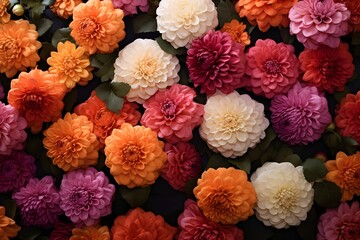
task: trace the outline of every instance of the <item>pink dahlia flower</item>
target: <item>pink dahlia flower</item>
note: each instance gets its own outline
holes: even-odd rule
[[[333,48],[339,47],[340,42],[340,37],[347,34],[348,30],[348,22],[351,14],[344,4],[340,3],[336,3],[332,0],[305,0],[297,2],[289,11],[290,26],[290,34],[296,34],[298,40],[304,44],[305,48],[316,49],[321,45],[326,45]]]
[[[272,100],[270,110],[272,112],[271,116],[271,120],[274,130],[278,133],[279,139],[290,144],[307,144],[319,139],[327,126],[332,120],[328,110],[328,104],[324,94],[319,92],[315,86],[308,86],[302,87],[299,82],[289,90],[287,94],[276,95]]]
[[[141,124],[146,127],[150,128],[158,133],[158,136],[172,143],[183,141],[187,141],[192,139],[192,133],[193,129],[202,123],[202,117],[204,113],[204,106],[193,101],[193,99],[196,95],[196,92],[191,88],[187,86],[178,84],[174,84],[168,89],[160,90],[143,104],[145,111],[141,119]]]
[[[66,216],[69,217],[72,222],[76,224],[90,226],[96,224],[100,218],[111,213],[112,202],[115,190],[115,186],[109,183],[108,179],[103,172],[99,172],[93,167],[85,169],[81,169],[69,172],[64,175],[61,184],[59,193],[61,201],[60,206],[64,211]]]
[[[317,240],[353,240],[360,239],[360,213],[359,202],[353,202],[350,206],[346,203],[342,203],[337,209],[329,209],[320,217],[318,225],[318,229]]]
[[[149,4],[148,0],[112,0],[113,4],[115,8],[119,8],[123,10],[125,16],[130,15],[137,14],[138,12],[137,8],[138,8],[143,12],[147,12],[149,8]]]
[[[27,184],[31,178],[34,178],[36,170],[35,160],[32,156],[20,151],[13,151],[11,155],[0,155],[0,192],[16,191]]]
[[[221,90],[223,93],[227,94],[231,93],[234,89],[245,86],[245,83],[241,79],[245,71],[245,60],[244,49],[242,45],[234,41],[228,33],[219,31],[209,31],[207,34],[200,38],[193,40],[190,48],[187,52],[187,58],[186,62],[190,73],[190,78],[193,82],[195,87],[201,86],[201,93],[206,93],[207,95],[211,95],[215,93],[217,89]]]
[[[0,100],[4,98],[5,96],[4,90],[2,85],[0,83]]]
[[[24,141],[26,140],[27,135],[25,131],[27,124],[25,118],[21,117],[16,109],[10,105],[6,105],[0,102],[0,155],[10,155],[13,150],[19,150],[23,149],[24,145]]]
[[[59,206],[60,200],[58,191],[54,184],[53,178],[50,176],[46,176],[40,180],[36,178],[30,179],[29,183],[24,187],[22,188],[12,196],[16,203],[20,211],[21,218],[24,226],[37,226],[45,228],[49,228],[50,227],[58,222],[58,215],[61,215],[63,212]]]
[[[180,227],[181,231],[179,235],[178,240],[191,240],[195,239],[218,240],[243,240],[244,238],[243,231],[234,225],[225,225],[208,220],[203,214],[197,205],[195,201],[189,199],[185,201],[184,211],[178,218],[178,224]]]
[[[68,224],[60,222],[56,224],[54,229],[51,233],[49,238],[51,239],[49,240],[69,240],[72,235],[72,230],[75,226],[72,223]]]
[[[165,146],[165,150],[168,156],[168,160],[165,166],[162,170],[161,176],[176,190],[183,190],[187,182],[191,179],[199,176],[201,169],[202,164],[200,155],[193,144],[186,142],[180,142],[174,145],[167,143]]]
[[[245,77],[248,88],[256,94],[271,98],[280,93],[286,93],[297,81],[299,74],[299,62],[294,53],[294,46],[282,43],[277,44],[276,42],[270,39],[265,40],[257,40],[255,46],[249,49],[249,51],[246,55],[246,68]]]

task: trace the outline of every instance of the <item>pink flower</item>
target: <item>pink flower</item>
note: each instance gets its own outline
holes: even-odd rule
[[[315,86],[308,86],[302,87],[299,82],[289,90],[287,94],[277,95],[272,99],[270,110],[272,112],[271,117],[271,122],[275,131],[281,140],[293,145],[296,144],[307,144],[319,139],[329,123],[332,121],[328,108],[328,103],[323,93],[319,92]]]
[[[23,152],[19,151],[13,151],[11,155],[0,155],[0,192],[14,191],[19,189],[27,184],[31,178],[35,177],[36,168],[35,161],[34,157]]]
[[[262,95],[268,98],[271,98],[280,93],[286,93],[297,81],[299,74],[299,63],[294,52],[294,46],[282,43],[276,44],[276,42],[270,39],[262,40],[258,39],[254,47],[250,48],[248,53],[246,55],[246,63],[247,61],[245,77],[247,85],[255,94]]]
[[[26,140],[27,135],[24,129],[27,127],[27,123],[25,119],[19,115],[19,113],[14,107],[10,105],[6,105],[0,102],[0,155],[10,155],[13,150],[19,150],[23,149],[24,145],[24,141]]]
[[[172,143],[183,141],[187,141],[192,139],[192,133],[193,129],[202,123],[202,116],[204,113],[204,109],[203,105],[195,103],[193,99],[196,95],[195,91],[191,88],[187,86],[178,84],[174,84],[168,89],[160,90],[143,104],[145,111],[142,117],[141,122],[142,125],[158,132],[158,136]]]
[[[15,201],[20,211],[21,218],[24,226],[37,226],[47,228],[53,225],[58,222],[58,215],[60,215],[64,212],[59,207],[60,200],[58,191],[54,184],[53,178],[50,176],[46,176],[40,180],[36,178],[30,179],[29,183],[25,187],[21,188],[19,192],[14,193],[12,197]]]
[[[185,202],[184,208],[185,207],[184,211],[178,218],[178,225],[180,226],[181,230],[178,240],[191,240],[195,239],[218,240],[243,240],[244,238],[243,231],[234,225],[225,225],[208,220],[203,214],[197,205],[195,201],[188,199]]]
[[[148,0],[112,0],[114,7],[115,8],[119,8],[123,10],[125,17],[126,15],[130,15],[137,14],[138,13],[137,8],[138,8],[143,12],[147,12],[149,8],[149,4]]]
[[[202,164],[200,155],[193,144],[186,142],[180,142],[174,145],[167,143],[165,146],[165,150],[168,156],[168,160],[165,166],[162,170],[162,176],[174,189],[179,190],[184,190],[185,185],[189,180],[193,178],[198,177],[201,172],[201,168]]]
[[[241,79],[245,71],[245,60],[244,49],[242,45],[234,41],[228,33],[219,31],[209,31],[207,34],[200,38],[193,40],[190,48],[187,52],[187,58],[186,62],[190,73],[190,78],[193,82],[195,87],[201,86],[201,93],[206,93],[207,95],[211,95],[215,93],[217,89],[221,90],[223,93],[227,94],[231,93],[234,89],[245,86],[245,83]]]
[[[90,226],[96,224],[100,218],[111,213],[112,202],[115,190],[114,184],[110,184],[108,179],[103,172],[99,172],[93,167],[85,169],[81,169],[69,172],[64,175],[61,184],[59,193],[61,201],[60,206],[64,211],[66,216],[69,217],[72,222],[76,224]]]
[[[68,224],[60,222],[55,225],[55,229],[51,232],[50,236],[50,240],[69,240],[72,235],[72,229],[75,227],[72,223]]]
[[[318,229],[317,240],[351,240],[360,239],[360,213],[359,202],[353,202],[350,207],[347,203],[343,203],[336,209],[329,209],[320,217],[318,225]]]
[[[4,98],[5,96],[4,90],[2,85],[0,83],[0,100]]]
[[[348,21],[351,14],[344,4],[340,3],[336,3],[332,0],[305,0],[297,2],[289,11],[290,26],[290,34],[296,34],[298,40],[304,44],[305,48],[316,49],[322,44],[334,48],[338,47],[340,43],[340,37],[347,34],[348,30]]]

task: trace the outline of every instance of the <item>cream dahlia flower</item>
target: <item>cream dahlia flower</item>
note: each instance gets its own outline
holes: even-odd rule
[[[162,0],[159,4],[159,6],[156,11],[157,15],[157,21],[158,31],[162,34],[162,38],[171,43],[173,47],[177,48],[186,46],[189,43],[194,39],[200,37],[209,31],[214,29],[218,24],[217,12],[214,3],[210,0]]]
[[[303,174],[303,167],[299,166],[295,168],[291,163],[287,162],[279,163],[272,162],[270,163],[266,163],[255,171],[251,177],[251,181],[255,189],[258,199],[255,208],[257,218],[262,221],[265,225],[274,227],[279,229],[298,225],[307,218],[307,212],[311,209],[313,202],[314,191],[311,183],[307,182]]]
[[[226,157],[234,158],[245,154],[248,149],[253,147],[263,139],[266,135],[264,131],[268,126],[269,122],[264,115],[264,106],[252,99],[247,94],[241,95],[235,91],[230,94],[226,95],[219,92],[208,98],[207,102],[204,108],[205,112],[204,116],[204,120],[200,128],[200,135],[207,143],[210,148],[215,152],[219,152]]]
[[[178,71],[180,70],[179,60],[174,56],[167,53],[162,50],[156,41],[149,39],[137,39],[119,52],[119,55],[114,64],[115,72],[113,82],[124,82],[130,85],[131,88],[126,97],[128,101],[142,104],[146,100],[156,93],[159,89],[163,89],[179,81]]]

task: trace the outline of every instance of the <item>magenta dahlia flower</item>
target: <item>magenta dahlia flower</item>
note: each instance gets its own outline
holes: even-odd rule
[[[24,141],[26,140],[27,135],[25,131],[27,124],[25,118],[21,117],[16,109],[10,105],[6,105],[0,102],[0,155],[10,155],[13,150],[19,150],[23,149],[24,145]]]
[[[294,52],[294,46],[282,43],[277,44],[276,42],[270,39],[262,40],[260,39],[256,41],[255,46],[250,48],[248,53],[246,55],[246,63],[245,80],[248,88],[256,94],[271,98],[280,93],[286,93],[297,81],[299,74],[299,62]]]
[[[272,100],[270,110],[272,112],[271,116],[271,120],[274,129],[281,140],[290,144],[307,144],[319,139],[327,126],[332,121],[328,108],[328,104],[324,94],[319,92],[315,86],[308,86],[302,87],[299,82],[289,90],[287,94],[276,95]]]
[[[208,220],[203,214],[199,208],[194,200],[189,199],[185,201],[184,211],[178,218],[178,224],[181,230],[179,235],[178,240],[191,240],[195,239],[218,240],[243,240],[244,238],[243,231],[234,225],[225,225]]]
[[[165,149],[168,159],[165,166],[162,170],[161,176],[176,190],[184,190],[186,184],[189,180],[193,178],[198,177],[201,172],[201,168],[202,164],[200,155],[193,144],[186,142],[180,142],[174,145],[168,143],[165,145]]]
[[[75,226],[71,223],[69,223],[69,224],[60,222],[56,224],[54,229],[50,234],[49,238],[51,239],[49,240],[69,240],[72,235],[72,230]]]
[[[148,0],[112,0],[113,4],[115,8],[119,8],[123,10],[124,14],[124,16],[136,14],[138,13],[137,7],[138,8],[143,12],[147,12],[149,8],[149,4]]]
[[[187,86],[178,84],[174,84],[168,89],[160,90],[143,104],[145,111],[141,119],[141,124],[157,132],[159,137],[163,138],[169,142],[173,143],[181,141],[187,141],[192,139],[192,132],[194,128],[202,123],[202,117],[204,113],[204,106],[193,101],[193,99],[196,95],[196,92],[191,88]]]
[[[207,34],[200,38],[193,40],[190,47],[187,52],[187,58],[186,62],[190,73],[190,78],[194,84],[194,87],[201,86],[201,93],[206,93],[207,95],[211,95],[215,93],[217,89],[221,90],[223,93],[227,94],[231,93],[234,89],[245,86],[245,84],[241,79],[245,71],[245,60],[244,49],[242,45],[234,41],[228,33],[219,31],[214,31],[210,30]]]
[[[351,240],[360,239],[360,213],[359,202],[354,202],[349,206],[345,201],[336,209],[327,209],[325,213],[321,215],[318,224],[318,229],[317,240]]]
[[[61,201],[60,206],[64,211],[66,216],[70,218],[73,223],[83,225],[90,226],[96,224],[100,218],[111,213],[112,202],[115,190],[115,186],[109,183],[108,179],[103,172],[99,172],[93,167],[85,169],[81,169],[69,172],[64,175],[61,184],[59,193]]]
[[[26,186],[21,188],[18,192],[14,193],[12,196],[20,210],[21,219],[24,226],[37,226],[45,228],[49,228],[58,222],[58,215],[61,215],[63,212],[59,206],[60,200],[58,191],[54,184],[53,178],[50,176],[46,176],[40,180],[36,178],[32,178]]]
[[[20,151],[13,151],[11,155],[0,155],[0,192],[16,191],[27,184],[31,178],[34,178],[36,170],[35,160],[32,156]]]
[[[340,41],[340,37],[347,34],[348,30],[348,21],[350,18],[351,13],[343,3],[336,3],[332,0],[305,0],[297,2],[289,11],[290,26],[290,34],[296,34],[297,39],[304,44],[305,48],[316,49],[321,45],[326,45],[333,48],[339,47]]]

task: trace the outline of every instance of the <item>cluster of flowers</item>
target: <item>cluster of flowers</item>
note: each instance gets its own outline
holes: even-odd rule
[[[126,36],[123,16],[136,14],[138,9],[145,12],[149,9],[149,2],[144,0],[90,0],[85,3],[79,0],[56,0],[50,9],[63,19],[73,18],[69,27],[76,44],[69,41],[60,42],[47,60],[48,70],[43,71],[35,67],[40,60],[38,51],[41,47],[35,26],[26,20],[11,20],[7,10],[9,1],[0,0],[0,72],[12,79],[10,89],[6,94],[8,104],[0,103],[0,192],[10,192],[20,211],[22,225],[56,229],[51,234],[50,239],[141,239],[200,239],[244,239],[244,233],[234,224],[246,220],[253,214],[266,225],[281,228],[299,225],[313,205],[314,191],[312,184],[305,179],[302,166],[295,167],[290,163],[266,163],[254,171],[249,179],[244,171],[232,168],[209,169],[203,172],[201,155],[191,142],[193,131],[197,130],[210,149],[228,158],[238,158],[266,137],[265,131],[271,123],[280,140],[291,145],[301,144],[306,145],[320,139],[332,119],[325,94],[343,91],[346,83],[352,76],[355,68],[348,44],[340,42],[340,37],[360,29],[360,4],[350,0],[275,0],[271,2],[250,0],[235,1],[234,10],[265,32],[271,27],[288,27],[306,49],[297,57],[293,45],[276,42],[270,39],[258,40],[249,48],[250,38],[243,23],[233,20],[216,30],[219,23],[217,10],[212,0],[161,0],[156,11],[157,30],[175,49],[187,47],[186,65],[194,88],[179,83],[180,61],[176,56],[163,51],[157,41],[150,39],[137,39],[120,50],[116,61],[113,82],[127,83],[131,87],[121,110],[117,113],[110,111],[94,90],[88,99],[63,115],[65,95],[78,84],[85,85],[93,78],[90,57],[97,53],[112,53]],[[179,230],[167,224],[161,216],[137,208],[117,217],[111,229],[100,225],[100,218],[111,214],[115,190],[105,173],[94,168],[99,158],[99,151],[106,155],[105,164],[117,184],[130,188],[151,186],[160,175],[176,190],[183,191],[188,181],[201,175],[193,192],[197,201],[188,199],[178,220]],[[347,201],[360,194],[360,152],[349,156],[340,151],[334,160],[326,161],[327,173],[325,179],[335,183],[342,189],[342,204],[336,209],[329,209],[320,217],[318,239],[332,239],[340,235],[347,239],[356,239],[359,235],[360,210],[358,202],[348,205]],[[340,134],[360,142],[360,92],[346,96],[336,110],[334,121]],[[35,158],[24,151],[28,127],[33,134],[44,133],[43,144],[52,163],[65,172],[58,188],[51,175],[37,179]],[[0,240],[15,237],[20,228],[11,218],[6,217],[4,208],[0,206]],[[237,93],[240,87],[271,101],[269,120],[265,116],[264,105],[245,94]],[[196,93],[195,88],[208,97],[205,105],[195,102]],[[65,214],[72,224],[59,223],[59,216]],[[0,99],[6,97],[1,86]]]

